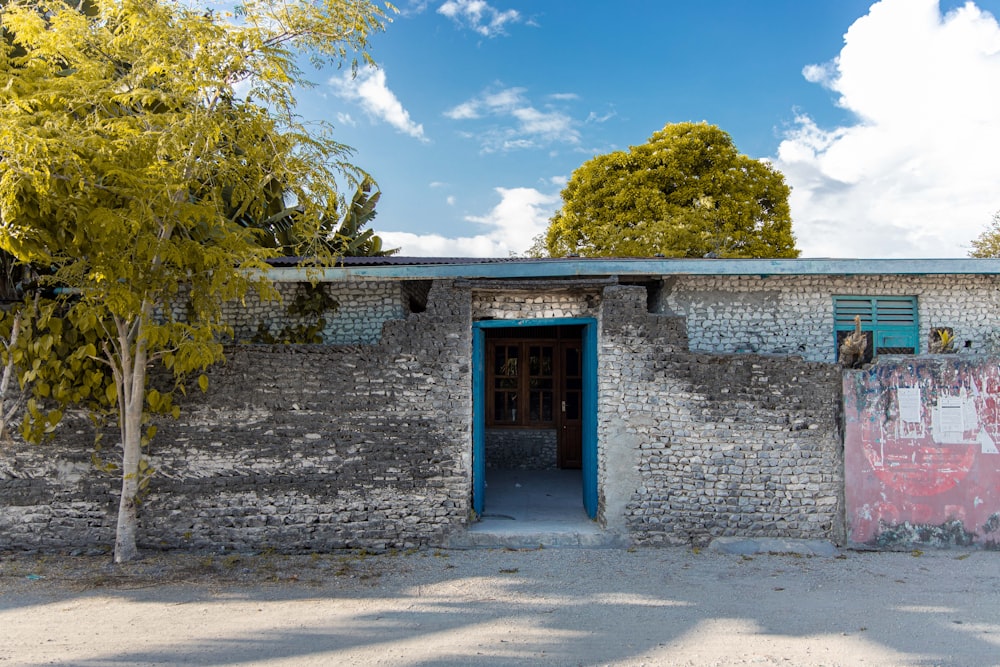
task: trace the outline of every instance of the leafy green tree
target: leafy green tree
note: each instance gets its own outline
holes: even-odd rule
[[[705,123],[682,123],[669,125],[652,135],[648,143],[592,158],[576,170],[562,193],[563,206],[552,219],[545,240],[550,256],[577,254],[584,256],[649,256],[660,254],[669,257],[797,257],[788,204],[789,189],[782,174],[767,164],[738,153],[730,136],[719,128]]]
[[[381,195],[370,177],[364,176],[350,202],[344,204],[345,211],[342,217],[325,216],[316,232],[321,239],[325,250],[338,256],[390,256],[397,253],[399,249],[383,249],[381,237],[377,236],[372,229],[364,229],[376,216],[375,208]],[[296,222],[301,212],[298,206],[285,204],[285,195],[277,187],[268,192],[267,217],[259,220],[234,211],[234,218],[242,225],[258,231],[259,242],[286,257],[301,257],[308,240],[301,237]]]
[[[399,252],[398,248],[386,249],[382,247],[382,239],[370,228],[366,228],[377,214],[375,208],[382,193],[376,189],[373,193],[374,184],[370,179],[366,179],[359,186],[339,223],[336,230],[329,238],[335,252],[340,255],[354,257],[373,257],[392,256]]]
[[[1000,211],[994,214],[991,224],[976,238],[972,242],[972,248],[969,253],[969,257],[980,258],[1000,258]]]
[[[546,233],[541,233],[532,238],[532,244],[523,252],[523,257],[528,258],[545,258],[550,256],[546,242]]]
[[[63,292],[57,308],[28,328],[22,320],[21,341],[29,328],[38,347],[24,379],[41,382],[55,402],[86,402],[99,393],[114,407],[121,438],[121,491],[114,558],[118,563],[136,557],[137,498],[148,467],[142,456],[143,427],[149,412],[176,412],[168,396],[148,387],[148,371],[158,362],[176,375],[177,382],[223,358],[219,335],[227,331],[220,305],[252,291],[272,294],[265,262],[278,251],[260,242],[260,232],[235,222],[239,216],[266,219],[276,182],[295,202],[294,231],[301,253],[328,263],[335,260],[323,233],[324,224],[342,205],[337,178],[359,183],[365,175],[350,162],[351,150],[333,140],[327,127],[304,126],[296,116],[294,90],[307,82],[296,62],[304,54],[317,65],[367,59],[368,38],[383,29],[387,11],[366,0],[243,0],[236,15],[191,9],[169,0],[92,0],[85,11],[60,0],[9,0],[2,6],[0,52],[0,149],[0,247],[23,263],[50,268],[38,278],[41,287]],[[36,420],[49,425],[61,415],[35,406]],[[59,350],[71,328],[75,332],[70,349]],[[101,373],[86,371],[89,363],[100,364]]]

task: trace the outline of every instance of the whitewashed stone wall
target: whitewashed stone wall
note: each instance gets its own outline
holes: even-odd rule
[[[843,539],[843,474],[837,412],[841,371],[833,364],[813,363],[790,357],[749,354],[693,354],[688,352],[682,318],[646,313],[646,290],[633,287],[606,288],[599,337],[598,465],[599,515],[608,527],[625,533],[639,544],[704,544],[714,537],[725,536]]]
[[[474,290],[473,295],[472,312],[473,320],[492,319],[527,319],[596,317],[599,311],[600,301],[598,290],[558,289],[539,294],[528,291],[510,290],[499,291],[493,290]]]
[[[337,345],[375,343],[379,340],[384,322],[405,318],[408,310],[405,304],[403,283],[399,281],[355,281],[323,284],[323,289],[339,304],[337,308],[324,314],[326,324],[322,332],[323,343]],[[277,287],[282,301],[262,302],[254,295],[248,295],[245,304],[231,303],[225,306],[226,317],[234,328],[234,340],[241,342],[251,341],[257,333],[259,324],[263,322],[272,334],[287,326],[294,326],[303,322],[301,318],[291,316],[286,312],[287,306],[293,302],[302,283],[277,283]]]
[[[471,386],[471,325],[468,294],[441,280],[431,289],[424,312],[388,322],[377,345],[233,345],[227,350],[228,363],[211,368],[209,393],[188,391],[180,421],[160,420],[159,431],[147,450],[155,471],[142,504],[138,537],[141,549],[171,549],[312,551],[351,547],[382,549],[444,544],[449,533],[467,524],[471,500],[472,393],[455,389]],[[75,417],[60,425],[55,442],[41,447],[20,444],[0,445],[0,549],[63,549],[100,550],[113,544],[119,475],[91,465],[93,433],[87,419]]]
[[[930,275],[926,276],[769,276],[680,276],[667,278],[654,307],[655,312],[685,317],[691,351],[728,353],[793,354],[812,361],[834,361],[835,355],[833,320],[833,295],[890,296],[917,296],[921,353],[926,353],[931,328],[953,327],[959,349],[975,353],[996,353],[1000,344],[1000,278],[992,276]]]
[[[163,425],[151,451],[157,469],[143,513],[142,542],[149,547],[258,549],[263,545],[299,550],[360,546],[381,548],[444,543],[448,534],[468,525],[472,479],[471,322],[482,319],[598,318],[598,519],[638,544],[701,543],[722,535],[843,539],[843,464],[838,419],[841,373],[833,361],[832,294],[917,295],[923,346],[933,326],[949,326],[977,352],[992,344],[1000,309],[997,280],[984,276],[862,277],[680,277],[669,278],[648,313],[648,290],[636,286],[488,288],[436,280],[429,293],[402,282],[366,281],[326,286],[341,308],[330,316],[330,339],[351,343],[343,346],[236,346],[229,364],[213,369],[210,394],[192,394],[182,422]],[[80,430],[57,450],[0,450],[0,548],[107,544],[113,531],[115,477],[92,469],[89,461],[88,434]],[[275,304],[253,304],[232,314],[253,334],[261,317],[274,324]]]
[[[492,469],[553,470],[558,468],[557,462],[558,452],[557,431],[553,429],[488,429],[485,434],[485,448],[486,468]]]

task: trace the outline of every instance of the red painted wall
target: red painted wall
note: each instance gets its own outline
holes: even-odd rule
[[[878,362],[869,369],[844,372],[845,448],[845,496],[849,542],[881,547],[977,545],[1000,549],[1000,364],[998,359],[945,355]]]

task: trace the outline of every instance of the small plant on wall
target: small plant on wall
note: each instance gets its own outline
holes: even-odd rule
[[[253,341],[259,343],[273,344],[277,343],[294,344],[317,344],[323,342],[322,333],[326,325],[325,313],[334,312],[339,308],[338,302],[326,292],[323,284],[301,283],[293,302],[285,309],[288,316],[299,320],[298,324],[284,326],[279,332],[273,334],[264,323],[260,324]]]
[[[953,328],[949,327],[933,327],[930,333],[929,352],[933,354],[955,353],[955,340]]]

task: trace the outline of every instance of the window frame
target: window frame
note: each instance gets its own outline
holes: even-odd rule
[[[920,354],[918,298],[914,295],[833,295],[833,306],[835,359],[839,361],[842,337],[855,330],[855,316],[861,315],[861,329],[868,334],[868,346],[865,357],[866,362],[882,354]]]
[[[558,339],[534,338],[501,339],[487,340],[486,351],[486,424],[487,428],[538,429],[548,429],[557,428],[559,392],[557,385],[561,361],[559,357],[560,347]],[[531,420],[532,389],[537,389],[531,386],[532,379],[547,379],[551,385],[547,388],[551,395],[551,420]],[[497,347],[518,348],[518,370],[515,376],[497,375],[496,370]],[[551,348],[552,354],[549,374],[530,375],[529,349],[536,346]],[[496,395],[498,391],[507,392],[515,391],[515,403],[516,417],[512,420],[497,420],[495,412]],[[516,380],[516,386],[511,388],[497,388],[497,378],[512,377]],[[538,391],[545,391],[544,387]]]

